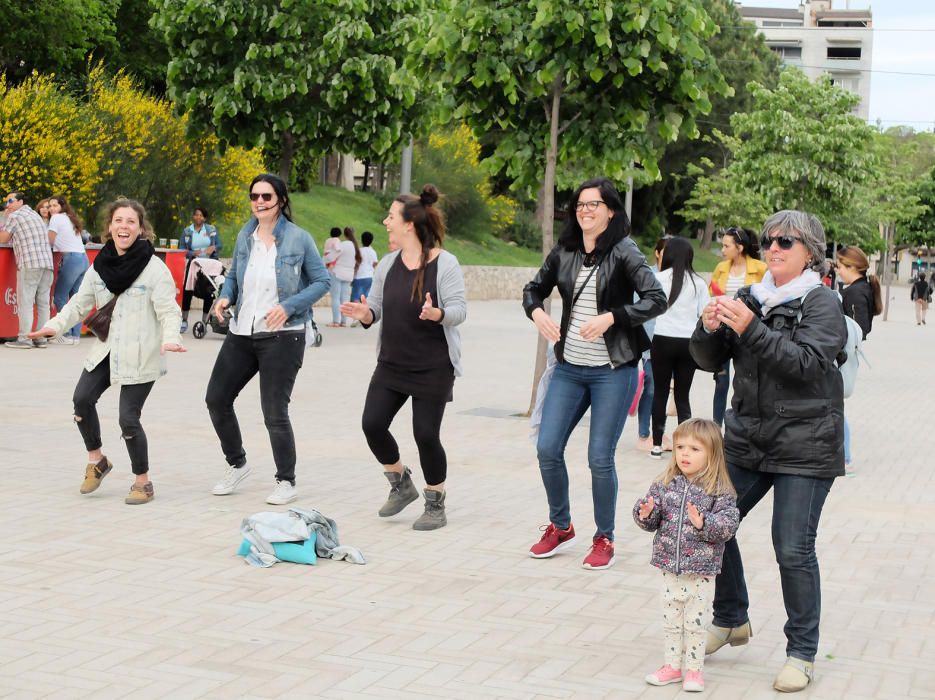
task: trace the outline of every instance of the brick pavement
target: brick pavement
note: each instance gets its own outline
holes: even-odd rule
[[[255,383],[245,391],[238,408],[254,473],[232,497],[209,495],[224,465],[201,398],[221,337],[186,338],[189,354],[170,358],[170,374],[158,382],[144,412],[157,500],[140,508],[122,504],[130,481],[127,455],[118,441],[115,391],[101,399],[105,448],[117,466],[97,493],[78,495],[85,460],[79,436],[70,421],[70,397],[87,345],[26,352],[0,349],[5,414],[0,430],[5,469],[0,472],[0,523],[7,543],[0,567],[0,697],[269,698],[447,697],[452,698],[675,698],[678,687],[650,688],[641,679],[662,660],[657,573],[649,564],[651,538],[630,522],[629,508],[661,466],[635,450],[635,420],[628,421],[617,455],[620,480],[617,565],[607,572],[587,572],[579,566],[592,525],[584,430],[576,432],[569,447],[573,512],[581,537],[575,551],[541,562],[524,555],[548,513],[525,420],[477,415],[518,412],[527,406],[535,335],[516,302],[474,302],[464,329],[466,377],[458,381],[442,434],[450,456],[449,527],[428,534],[410,530],[417,506],[390,520],[375,516],[387,488],[358,430],[362,401],[374,361],[372,332],[327,329],[323,347],[308,351],[291,406],[298,437],[300,505],[318,508],[338,521],[343,542],[360,546],[370,562],[364,567],[322,560],[315,568],[283,564],[268,570],[252,569],[234,556],[241,517],[266,507],[274,473]],[[874,368],[861,372],[857,393],[846,406],[854,431],[857,476],[838,480],[826,505],[819,538],[825,605],[817,679],[802,698],[935,698],[935,609],[926,585],[935,575],[935,516],[930,448],[934,329],[915,327],[906,289],[898,288],[889,323],[878,321],[866,351]],[[765,503],[744,524],[740,537],[750,584],[755,635],[749,646],[719,651],[706,665],[707,696],[713,700],[774,697],[770,682],[784,659],[783,611],[769,535],[769,507]],[[708,415],[713,381],[699,373],[692,395],[697,415]],[[396,422],[405,460],[416,462],[406,408]]]

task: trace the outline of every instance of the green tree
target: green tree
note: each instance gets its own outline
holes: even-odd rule
[[[585,175],[604,174],[622,184],[636,162],[651,177],[657,176],[659,146],[676,138],[681,130],[694,134],[696,115],[711,110],[710,93],[728,91],[706,43],[716,28],[697,0],[624,0],[580,0],[576,4],[557,0],[525,0],[505,3],[494,0],[444,0],[440,5],[422,52],[436,64],[440,80],[448,90],[447,110],[481,134],[495,130],[499,137],[487,161],[493,172],[505,172],[519,192],[540,192],[539,207],[543,213],[543,247],[546,252],[553,244],[554,187],[572,187]],[[544,367],[545,343],[540,339],[534,386]]]
[[[935,247],[935,166],[930,171],[917,180],[914,184],[913,191],[918,198],[920,204],[927,209],[910,220],[907,229],[905,238],[898,242],[914,245],[924,245],[930,247]]]
[[[776,54],[767,46],[764,38],[752,24],[744,21],[733,0],[702,0],[702,5],[718,27],[718,32],[706,42],[731,90],[728,94],[715,93],[711,94],[712,110],[704,118],[697,120],[699,134],[694,137],[682,132],[676,141],[667,145],[660,163],[660,178],[637,190],[634,197],[633,230],[639,235],[660,233],[662,229],[679,232],[686,224],[677,213],[690,195],[697,176],[704,173],[696,167],[707,163],[708,172],[724,167],[727,153],[716,132],[731,134],[730,117],[734,114],[748,111],[752,105],[752,95],[747,86],[752,81],[773,88],[779,80],[780,62]],[[722,226],[736,222],[716,222]]]
[[[223,0],[207,3],[186,0],[152,0],[156,8],[153,24],[164,34],[171,58],[167,74],[170,97],[190,113],[193,124],[211,126],[224,141],[243,146],[271,147],[280,153],[280,174],[288,179],[296,149],[315,154],[338,151],[362,157],[379,156],[401,148],[421,122],[422,99],[431,92],[424,87],[421,76],[409,72],[403,65],[409,43],[424,30],[425,16],[422,0]]]
[[[731,117],[733,136],[719,135],[730,154],[730,163],[718,172],[698,180],[681,214],[688,220],[701,223],[710,218],[716,221],[746,221],[780,209],[802,209],[817,215],[825,225],[833,227],[836,221],[845,216],[860,186],[874,178],[876,162],[872,141],[874,131],[851,112],[860,98],[842,89],[834,87],[826,76],[812,83],[800,70],[788,68],[781,75],[778,85],[774,90],[753,82],[749,85],[754,101],[750,111]]]

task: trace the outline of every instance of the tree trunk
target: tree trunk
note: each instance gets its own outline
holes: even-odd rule
[[[699,246],[700,250],[710,250],[713,241],[714,225],[713,220],[709,217],[706,222]]]
[[[287,131],[282,134],[281,144],[282,148],[281,152],[279,168],[279,176],[288,184],[290,179],[292,167],[292,163],[295,151],[295,139],[291,131]]]
[[[891,270],[891,262],[893,254],[892,245],[894,238],[893,226],[890,224],[882,226],[883,230],[885,246],[884,258],[882,271],[885,291],[884,294],[884,305],[882,317],[882,321],[887,321],[889,308],[890,297],[891,279],[892,275]]]
[[[369,159],[364,161],[364,173],[362,185],[362,191],[367,193],[368,189],[368,183],[371,164]]]
[[[542,213],[542,240],[543,260],[553,247],[554,221],[554,199],[561,99],[562,89],[561,79],[557,78],[552,86],[551,112],[549,117],[550,129],[550,139],[547,153],[546,166],[540,200]],[[536,404],[538,385],[546,366],[547,341],[539,333],[533,383],[527,416],[531,414]],[[551,300],[545,300],[544,309],[547,314],[551,312]]]
[[[354,191],[354,178],[353,171],[355,160],[352,154],[340,154],[340,163],[338,173],[338,186],[349,191]]]

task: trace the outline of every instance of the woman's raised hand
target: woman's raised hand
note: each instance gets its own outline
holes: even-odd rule
[[[372,313],[367,304],[365,295],[361,295],[359,302],[349,301],[340,305],[340,313],[344,316],[354,319],[361,322],[368,323],[371,321]]]
[[[560,328],[546,312],[541,308],[537,308],[533,312],[531,317],[540,333],[545,339],[554,342],[558,342],[561,337]]]
[[[224,317],[226,309],[229,307],[231,302],[230,299],[221,297],[223,298],[218,299],[214,306],[214,311],[215,315],[220,322],[223,323],[225,319]]]
[[[439,322],[443,316],[440,309],[434,307],[431,295],[428,291],[425,295],[425,301],[420,312],[419,320],[427,320],[435,322]]]
[[[703,325],[708,331],[713,332],[717,330],[720,326],[720,321],[717,317],[717,308],[718,300],[722,297],[714,297],[704,308],[702,314]]]

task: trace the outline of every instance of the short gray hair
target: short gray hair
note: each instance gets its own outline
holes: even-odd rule
[[[765,238],[776,231],[781,235],[791,235],[800,237],[812,259],[808,267],[821,275],[826,271],[825,258],[827,245],[825,231],[819,219],[815,216],[806,212],[797,210],[781,210],[769,217],[764,224],[761,233],[761,238]]]

